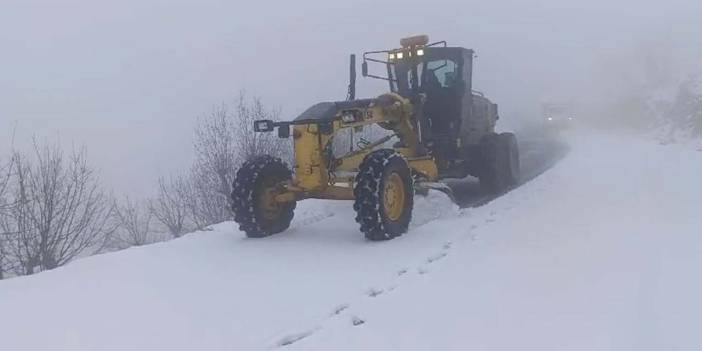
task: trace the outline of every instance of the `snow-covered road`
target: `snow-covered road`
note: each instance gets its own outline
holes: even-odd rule
[[[702,152],[628,138],[601,136],[574,136],[570,154],[549,171],[484,206],[459,210],[438,193],[417,202],[412,231],[389,242],[366,242],[358,232],[349,203],[307,200],[301,203],[291,230],[263,240],[247,240],[229,223],[173,241],[84,259],[62,268],[32,276],[0,282],[0,348],[7,350],[257,350],[278,348],[292,350],[696,350],[702,348],[697,333],[702,307],[702,283],[696,278],[702,259],[699,177],[702,173]]]
[[[569,148],[568,144],[564,142],[561,135],[552,133],[544,133],[544,131],[527,129],[517,133],[519,136],[519,143],[521,170],[521,180],[518,186],[530,181],[549,169],[562,159],[568,152]],[[478,179],[470,176],[463,179],[448,179],[447,184],[452,188],[454,197],[458,204],[463,208],[481,206],[495,199],[498,195],[486,193],[480,186]]]

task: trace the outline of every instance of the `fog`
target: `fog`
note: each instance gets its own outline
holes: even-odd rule
[[[472,1],[391,2],[363,1],[334,2],[328,1],[271,2],[131,0],[95,1],[5,0],[0,13],[0,155],[6,155],[14,132],[14,146],[25,149],[32,138],[58,140],[67,145],[87,145],[91,162],[99,168],[105,183],[118,193],[149,194],[157,176],[188,168],[192,160],[192,129],[198,116],[208,113],[215,104],[234,101],[240,90],[262,98],[265,103],[278,109],[289,119],[316,101],[344,99],[346,93],[348,54],[397,47],[402,36],[425,33],[432,39],[475,49],[474,86],[499,104],[505,129],[538,116],[540,102],[550,99],[598,100],[636,88],[672,86],[676,80],[699,69],[702,44],[701,2],[695,1]],[[374,96],[385,89],[383,82],[363,80],[358,85],[358,96]]]

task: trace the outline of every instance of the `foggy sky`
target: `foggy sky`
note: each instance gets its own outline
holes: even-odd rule
[[[151,193],[157,176],[188,168],[192,160],[192,128],[197,117],[210,111],[213,105],[233,101],[241,88],[281,111],[289,119],[316,101],[345,99],[349,53],[397,47],[402,36],[425,33],[433,40],[447,40],[450,45],[475,48],[474,86],[500,105],[502,123],[536,116],[540,101],[549,97],[572,98],[599,90],[607,79],[592,84],[593,77],[617,76],[631,58],[657,51],[679,53],[666,62],[670,71],[679,68],[679,62],[693,66],[699,63],[699,56],[685,54],[702,46],[702,25],[697,22],[702,10],[701,1],[577,1],[555,0],[529,1],[433,1],[427,2],[361,1],[187,1],[143,0],[99,1],[3,0],[0,9],[0,157],[4,157],[10,146],[9,139],[16,125],[16,146],[25,148],[31,137],[59,139],[66,145],[87,145],[91,162],[98,167],[105,184],[120,194],[141,195]],[[386,88],[378,81],[359,81],[358,96],[374,96]],[[615,68],[601,69],[613,61]]]

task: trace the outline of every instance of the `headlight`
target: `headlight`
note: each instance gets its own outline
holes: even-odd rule
[[[552,121],[554,119],[551,117],[547,117],[548,122],[549,121]]]
[[[389,60],[394,60],[395,58],[395,54],[393,53],[389,53],[388,56]]]
[[[401,59],[403,58],[403,54],[402,52],[398,52],[397,54],[396,52],[396,57],[397,59]]]
[[[423,49],[418,49],[416,52],[417,56],[423,56],[424,54],[424,53]]]
[[[356,121],[355,117],[353,113],[349,112],[342,115],[342,121],[345,123],[352,123]]]

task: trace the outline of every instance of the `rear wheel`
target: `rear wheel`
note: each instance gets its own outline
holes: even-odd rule
[[[501,147],[503,148],[502,152],[505,153],[505,176],[508,186],[513,186],[519,183],[520,177],[520,166],[519,151],[516,136],[512,133],[501,133],[499,135]]]
[[[277,202],[275,197],[279,192],[282,183],[291,179],[292,175],[290,170],[281,159],[265,155],[247,160],[237,172],[231,197],[235,220],[239,225],[240,230],[245,232],[247,237],[256,238],[264,237],[281,232],[288,228],[294,215],[295,202]]]
[[[481,186],[484,190],[492,194],[498,194],[507,190],[512,186],[518,183],[519,179],[520,168],[518,147],[516,138],[513,133],[502,133],[500,134],[491,134],[484,137],[481,141],[482,166],[479,174],[479,178]]]
[[[355,198],[354,209],[357,213],[356,220],[360,225],[361,230],[367,239],[376,241],[381,240],[387,240],[399,236],[408,230],[413,204],[413,181],[410,168],[403,156],[393,150],[385,149],[376,151],[366,156],[359,168],[359,172],[356,177],[354,191]]]

